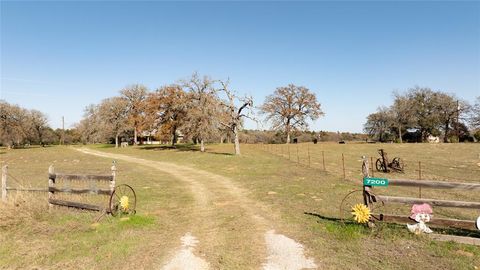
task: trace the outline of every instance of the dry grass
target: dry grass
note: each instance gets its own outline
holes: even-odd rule
[[[478,181],[478,167],[480,148],[479,144],[445,145],[407,144],[403,145],[331,144],[306,145],[300,144],[299,150],[300,165],[291,151],[291,161],[280,148],[266,150],[257,145],[242,145],[242,157],[231,156],[233,145],[210,145],[207,153],[199,153],[193,146],[183,146],[179,149],[168,149],[153,147],[132,147],[122,149],[100,146],[91,146],[97,150],[134,156],[150,160],[166,161],[201,169],[225,176],[247,190],[246,196],[267,206],[276,230],[304,244],[309,256],[315,257],[318,265],[325,269],[415,269],[418,264],[427,269],[473,269],[480,266],[480,251],[475,247],[450,243],[439,243],[407,233],[404,226],[382,225],[373,230],[357,225],[343,225],[335,220],[341,198],[350,190],[360,186],[360,155],[376,156],[376,149],[382,147],[393,157],[399,155],[407,161],[406,177],[413,178],[419,173],[414,170],[419,160],[425,164],[423,175],[443,180]],[[139,193],[139,217],[127,224],[117,219],[105,218],[98,224],[92,225],[97,214],[61,209],[48,213],[44,200],[29,206],[1,206],[0,219],[0,268],[75,268],[80,265],[84,268],[153,268],[165,261],[179,244],[178,240],[186,231],[194,230],[197,237],[221,236],[199,250],[217,269],[242,269],[258,267],[264,258],[237,247],[248,247],[252,240],[249,235],[253,230],[235,206],[230,204],[228,194],[219,195],[214,206],[218,211],[209,223],[189,211],[196,204],[188,186],[166,174],[140,166],[119,162],[119,183],[131,183]],[[3,164],[8,163],[12,174],[35,186],[46,186],[48,165],[55,164],[57,171],[108,173],[112,160],[85,155],[65,147],[10,150],[1,155]],[[422,191],[427,196],[462,198],[463,194]],[[441,215],[470,217],[477,214],[446,210]],[[345,154],[347,180],[343,180],[341,165],[341,152]],[[386,192],[416,195],[416,190],[394,190],[389,188]],[[327,172],[322,170],[321,151],[325,153]],[[477,194],[469,194],[468,198],[476,199]],[[311,168],[308,167],[308,151],[310,155]],[[317,215],[305,215],[306,211]],[[22,202],[19,196],[15,201]]]
[[[158,172],[153,172],[142,167],[138,168],[125,163],[118,163],[117,184],[128,183],[136,187],[138,199],[137,215],[128,220],[122,220],[118,218],[104,217],[96,224],[99,213],[56,207],[49,212],[45,195],[41,193],[9,192],[9,203],[0,205],[0,269],[31,268],[38,267],[42,269],[72,269],[115,268],[126,269],[151,267],[168,256],[188,224],[188,213],[183,209],[193,203],[193,199],[183,186],[169,176]],[[2,164],[9,164],[9,174],[17,179],[10,178],[9,186],[46,187],[48,182],[48,165],[54,164],[57,172],[109,174],[111,160],[84,155],[66,147],[20,149],[7,151],[2,156]],[[172,237],[178,234],[178,238]]]
[[[473,269],[480,266],[480,253],[476,247],[455,244],[431,242],[428,238],[412,236],[403,226],[385,225],[369,230],[357,225],[344,226],[334,219],[339,215],[339,203],[348,191],[361,187],[361,155],[376,155],[376,148],[383,147],[392,155],[396,153],[410,163],[428,159],[431,164],[449,164],[429,172],[444,180],[458,178],[462,181],[474,181],[477,174],[470,170],[475,170],[478,162],[477,156],[480,151],[480,144],[452,145],[431,145],[417,144],[391,145],[349,144],[345,145],[331,144],[317,144],[315,149],[310,148],[313,161],[318,160],[322,151],[328,152],[330,168],[325,172],[319,167],[309,168],[304,164],[298,164],[291,155],[291,160],[280,154],[271,154],[275,150],[266,151],[259,145],[243,145],[241,157],[232,156],[233,145],[212,145],[208,147],[208,153],[200,153],[193,147],[183,147],[177,150],[160,148],[153,146],[117,150],[109,148],[101,149],[104,151],[121,153],[153,160],[166,161],[178,163],[228,176],[250,191],[249,196],[270,206],[273,218],[282,232],[305,244],[312,255],[320,260],[323,268],[370,269],[415,269],[415,264],[421,265],[426,269]],[[452,209],[439,209],[434,209],[436,215],[471,218],[476,217],[478,213]],[[441,190],[424,191],[424,196],[460,198],[478,200],[477,194],[449,194]],[[417,190],[390,189],[386,190],[389,194],[418,195]],[[348,178],[344,181],[341,169],[341,155],[344,151]],[[393,174],[398,177],[413,177],[418,173],[411,169],[411,165],[407,165],[406,175]],[[399,206],[400,210],[409,212],[408,206]],[[452,170],[452,164],[463,169]],[[458,256],[464,250],[468,255]],[[298,147],[306,150],[306,144]],[[306,211],[317,215],[305,215]]]

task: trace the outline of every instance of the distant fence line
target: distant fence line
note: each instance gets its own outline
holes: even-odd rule
[[[254,144],[254,146],[274,155],[282,157],[291,161],[299,165],[305,166],[309,168],[317,169],[337,175],[347,179],[350,177],[357,177],[362,175],[361,166],[362,163],[361,156],[356,156],[341,152],[332,154],[332,152],[318,149],[320,145],[308,144]],[[439,164],[434,162],[430,162],[409,160],[410,161],[404,161],[406,170],[408,170],[411,177],[415,176],[419,180],[428,178],[433,179],[452,179],[466,181],[472,181],[472,179],[466,179],[461,177],[441,175],[435,172],[435,167],[444,166],[450,166],[447,164]],[[370,169],[372,176],[379,175],[385,175],[384,173],[376,171],[375,166],[375,160],[380,156],[369,156]],[[465,170],[464,168],[454,166],[449,169],[460,175],[460,170]],[[480,175],[480,170],[473,169],[473,173]],[[314,147],[317,148],[313,151]]]

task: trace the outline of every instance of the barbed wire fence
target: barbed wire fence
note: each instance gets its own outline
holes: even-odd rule
[[[323,149],[321,145],[307,144],[257,144],[255,147],[274,155],[286,159],[303,167],[321,170],[338,176],[346,180],[353,178],[357,179],[362,176],[361,166],[362,164],[362,157],[344,152],[340,152],[332,150]],[[370,171],[372,176],[402,178],[407,178],[419,180],[425,179],[434,180],[476,181],[480,181],[480,169],[468,168],[470,164],[463,162],[458,165],[446,164],[442,164],[431,161],[408,159],[403,159],[405,173],[389,173],[379,172],[375,167],[375,163],[379,156],[372,156],[367,156],[370,166]]]

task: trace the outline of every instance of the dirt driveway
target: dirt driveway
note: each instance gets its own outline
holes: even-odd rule
[[[77,150],[85,154],[120,160],[141,165],[170,174],[188,186],[196,201],[194,208],[190,210],[193,215],[189,230],[178,240],[179,246],[176,250],[172,250],[170,260],[158,262],[158,268],[165,269],[265,269],[271,270],[278,269],[316,269],[317,266],[313,258],[305,258],[303,246],[287,236],[275,233],[275,225],[269,218],[271,211],[264,205],[257,201],[253,201],[248,197],[249,191],[236,184],[229,178],[208,172],[172,163],[148,160],[125,155],[108,153],[82,148]]]

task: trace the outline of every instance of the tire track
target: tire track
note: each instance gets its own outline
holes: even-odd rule
[[[233,268],[240,269],[254,269],[261,265],[266,269],[290,269],[317,268],[312,259],[306,259],[303,255],[303,247],[291,239],[279,234],[273,234],[274,225],[267,220],[269,210],[259,202],[247,198],[248,191],[237,185],[229,178],[205,171],[167,162],[148,160],[121,154],[107,153],[84,148],[75,149],[86,154],[126,161],[162,171],[188,184],[196,202],[195,209],[191,209],[195,216],[192,222],[191,232],[186,232],[186,235],[194,234],[199,238],[198,253],[203,253],[213,269],[229,269]],[[194,248],[182,246],[165,266],[171,265],[172,261],[192,252]],[[206,269],[204,265],[198,265],[197,269]],[[192,261],[199,261],[203,259],[193,257]],[[272,239],[280,239],[283,241],[268,241]],[[302,258],[307,262],[299,262]]]

